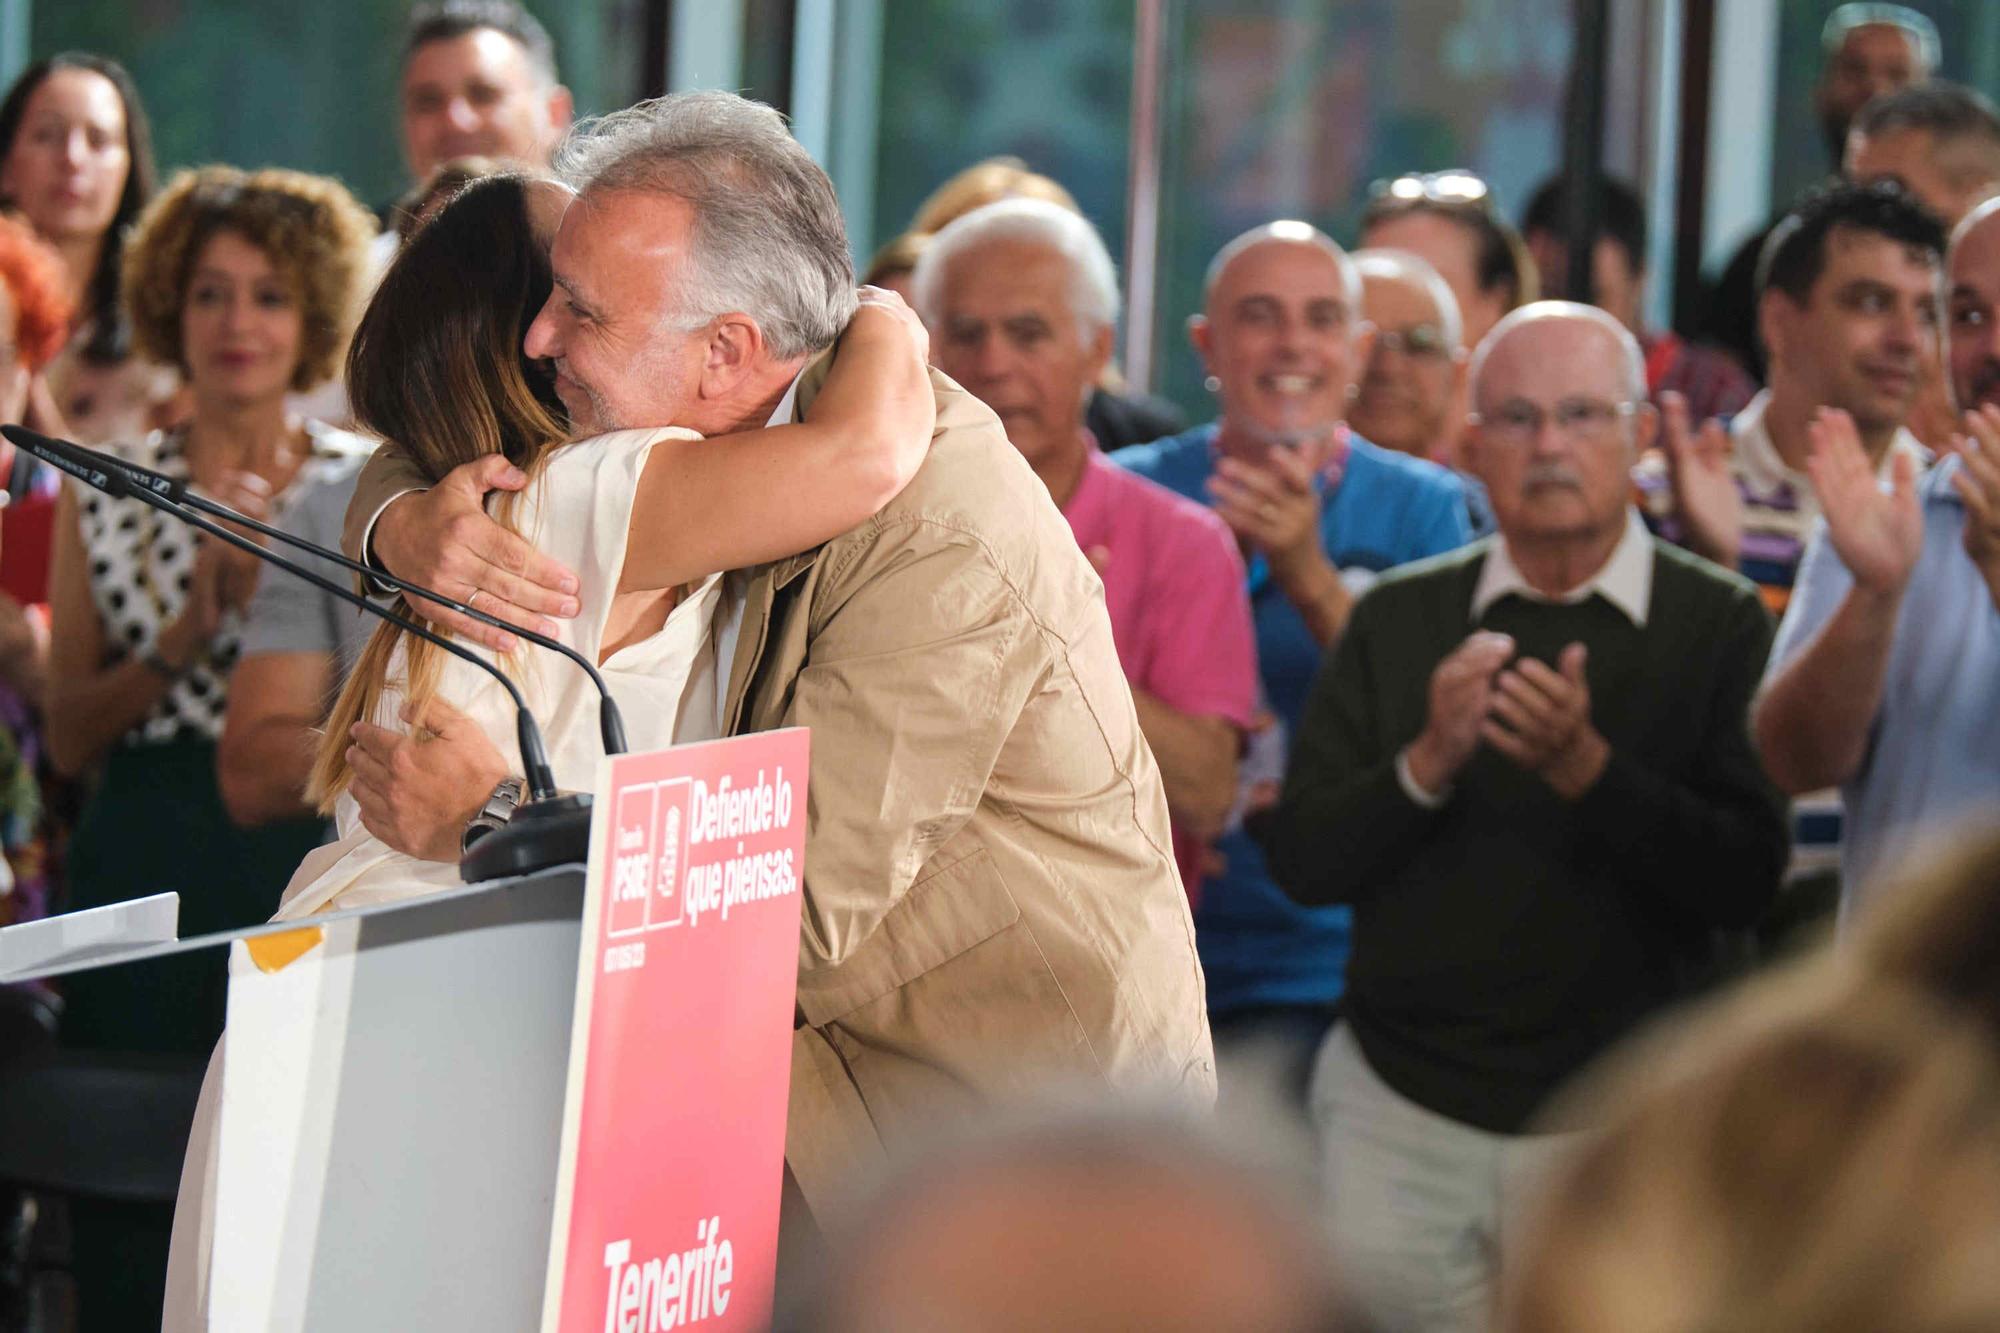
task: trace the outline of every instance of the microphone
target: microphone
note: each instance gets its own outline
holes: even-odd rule
[[[162,499],[218,517],[362,575],[381,586],[425,598],[486,625],[503,630],[568,658],[585,672],[600,696],[600,729],[605,753],[615,755],[629,752],[620,711],[596,664],[579,651],[557,640],[516,626],[428,588],[416,585],[283,530],[240,513],[189,488],[187,482],[70,442],[41,435],[19,426],[0,426],[0,433],[24,448],[29,439],[91,468],[120,474],[136,489],[149,491]],[[48,456],[29,450],[46,461]]]
[[[392,613],[363,596],[212,521],[162,493],[161,482],[170,490],[180,483],[140,468],[137,475],[90,450],[14,426],[0,426],[0,433],[33,456],[112,498],[134,498],[303,580],[326,593],[393,624],[490,674],[506,690],[516,709],[517,735],[531,800],[520,807],[506,826],[476,843],[461,863],[461,878],[469,883],[587,860],[590,816],[589,795],[558,795],[543,738],[517,685],[493,663],[426,627]]]

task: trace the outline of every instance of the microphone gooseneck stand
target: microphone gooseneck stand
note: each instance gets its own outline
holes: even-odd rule
[[[296,545],[298,541],[196,496],[185,506],[160,491],[153,480],[174,488],[180,484],[159,474],[133,475],[130,466],[65,441],[56,441],[19,427],[4,426],[0,433],[30,454],[112,498],[135,498],[400,628],[485,671],[502,685],[516,708],[517,736],[531,800],[523,804],[505,826],[477,842],[461,863],[461,878],[469,883],[587,860],[590,814],[589,795],[558,795],[543,738],[517,685],[494,664],[424,626],[400,617],[366,598],[191,510],[195,501]],[[618,720],[607,690],[601,715],[608,725]],[[472,611],[475,617],[519,634],[519,630]],[[341,556],[335,563],[354,564]]]

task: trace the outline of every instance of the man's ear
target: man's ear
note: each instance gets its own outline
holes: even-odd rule
[[[572,92],[566,86],[558,84],[550,89],[547,102],[547,113],[552,134],[552,140],[559,139],[570,126],[574,115],[574,104]]]
[[[1661,423],[1658,411],[1652,404],[1641,402],[1636,408],[1633,421],[1634,463],[1651,449],[1657,441]]]
[[[1187,331],[1191,345],[1203,363],[1205,372],[1212,373],[1211,355],[1212,339],[1212,328],[1205,314],[1197,313],[1189,316],[1187,322]]]
[[[1771,286],[1759,296],[1757,312],[1757,332],[1769,364],[1775,364],[1784,359],[1784,350],[1800,311],[1786,292]]]
[[[1086,382],[1093,387],[1101,380],[1114,352],[1115,336],[1112,326],[1107,324],[1096,331],[1089,344],[1089,374]]]
[[[719,317],[710,325],[700,374],[699,393],[705,399],[727,398],[766,360],[766,346],[761,329],[750,316],[735,311]]]

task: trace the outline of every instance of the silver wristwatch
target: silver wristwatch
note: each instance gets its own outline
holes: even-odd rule
[[[467,822],[461,834],[461,852],[469,851],[479,840],[507,823],[522,800],[525,790],[525,782],[520,777],[508,776],[499,781],[480,809]]]

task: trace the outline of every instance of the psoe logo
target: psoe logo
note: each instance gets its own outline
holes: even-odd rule
[[[606,915],[606,934],[612,938],[644,930],[655,868],[654,817],[658,796],[657,786],[645,786],[623,790],[617,797],[612,838],[609,896]]]
[[[730,1305],[734,1247],[728,1239],[720,1239],[720,1217],[698,1220],[696,1243],[691,1249],[633,1263],[629,1238],[608,1243],[603,1254],[608,1277],[605,1333],[654,1333],[722,1316]]]

